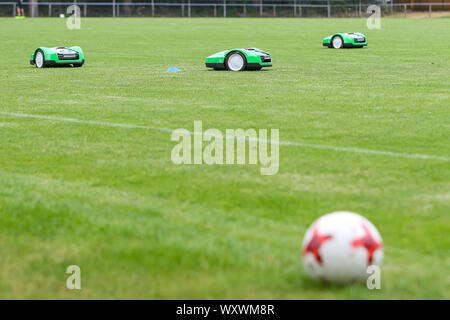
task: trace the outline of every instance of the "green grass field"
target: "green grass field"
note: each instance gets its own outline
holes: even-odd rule
[[[450,19],[383,19],[381,30],[366,30],[366,19],[82,19],[81,30],[68,30],[64,19],[28,19],[21,21],[4,18],[0,20],[1,52],[0,74],[0,298],[148,298],[363,299],[450,298],[450,159],[450,79]],[[351,210],[366,216],[378,227],[384,239],[385,254],[381,290],[369,290],[363,285],[331,287],[307,278],[301,262],[301,241],[308,226],[319,216],[336,210]],[[203,128],[279,128],[281,141],[331,146],[335,150],[296,146],[280,146],[280,170],[275,176],[261,176],[256,165],[173,165],[170,155],[175,143],[170,140],[170,132],[17,116],[13,113],[143,126],[193,129],[193,120],[203,120]],[[204,68],[205,56],[227,48],[251,46],[272,52],[274,67],[260,72],[217,72]],[[81,45],[87,57],[83,68],[37,69],[29,64],[29,55],[37,46]],[[369,37],[368,48],[335,51],[321,46],[322,38],[337,31],[361,31]],[[66,290],[67,266],[73,264],[81,266],[82,290]],[[182,73],[165,73],[170,66],[181,68]],[[384,154],[357,151],[361,149],[391,152]],[[421,154],[429,157],[410,157],[406,154]]]

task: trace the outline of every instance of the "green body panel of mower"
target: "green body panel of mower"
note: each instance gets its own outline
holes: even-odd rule
[[[345,48],[362,48],[363,46],[367,46],[368,42],[367,43],[367,38],[364,34],[357,32],[352,33],[337,33],[329,36],[323,39],[323,46],[336,49]]]
[[[55,66],[67,66],[80,67],[84,64],[85,60],[84,54],[81,48],[77,46],[71,47],[54,47],[50,48],[46,47],[40,47],[35,50],[31,55],[30,60],[30,65],[36,65],[37,68],[41,68]]]
[[[205,63],[207,67],[217,70],[244,71],[242,70],[259,70],[264,67],[272,67],[272,61],[270,53],[264,51],[256,48],[248,48],[240,49],[233,49],[219,52],[207,57]]]

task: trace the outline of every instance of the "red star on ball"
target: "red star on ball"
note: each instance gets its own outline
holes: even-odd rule
[[[352,244],[354,248],[361,247],[365,247],[368,253],[368,265],[372,264],[374,252],[378,249],[381,248],[381,243],[379,242],[374,238],[366,224],[362,223],[362,226],[365,232],[365,234],[361,237],[354,240]]]
[[[307,254],[308,252],[314,255],[315,258],[320,265],[322,264],[322,259],[319,250],[322,244],[326,241],[332,238],[332,236],[330,235],[324,235],[320,234],[316,225],[313,229],[313,233],[312,237],[309,242],[304,249],[303,254],[303,256]]]

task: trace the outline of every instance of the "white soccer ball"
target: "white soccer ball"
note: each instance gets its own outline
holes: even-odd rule
[[[65,15],[64,14],[60,14],[60,18],[65,18]]]
[[[303,240],[303,260],[306,271],[311,277],[327,282],[340,283],[359,282],[368,278],[367,268],[372,265],[380,266],[383,259],[382,238],[375,226],[367,219],[355,213],[342,211],[328,214],[321,217],[314,222],[307,231]]]

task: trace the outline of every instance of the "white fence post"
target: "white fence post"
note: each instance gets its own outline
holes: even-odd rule
[[[155,9],[154,0],[151,0],[152,13],[152,17],[156,16],[155,15]]]
[[[277,15],[276,11],[276,7],[277,6],[273,5],[273,16],[276,17]]]
[[[14,3],[13,6],[13,17],[15,17],[16,13],[16,3]]]
[[[298,16],[297,15],[296,10],[296,0],[294,0],[293,3],[293,9],[294,17]]]
[[[407,6],[408,5],[404,4],[404,16],[406,19],[407,15]]]
[[[84,15],[86,18],[87,14],[87,5],[85,2],[84,7]]]
[[[429,18],[432,18],[432,7],[430,3],[429,8]]]
[[[218,6],[214,5],[214,17],[217,17],[217,7]]]
[[[330,1],[328,0],[327,3],[327,17],[330,18],[331,16],[331,12]]]
[[[188,0],[188,17],[191,18],[191,7],[190,0]]]
[[[34,17],[38,17],[38,0],[30,0],[30,4],[31,14],[30,16],[34,18]]]
[[[226,17],[226,0],[223,1],[224,5],[224,9],[223,7],[224,12],[223,14],[225,19]]]
[[[48,12],[49,10],[48,16],[51,17],[51,9],[52,11],[51,7],[51,3],[49,3],[48,8]]]
[[[246,3],[244,3],[243,6],[243,14],[245,18],[246,16]]]
[[[263,9],[262,0],[260,2],[260,15],[262,18],[263,13]]]
[[[112,5],[112,13],[114,18],[116,17],[116,13],[115,6],[116,8],[115,1],[116,0],[113,0]]]

